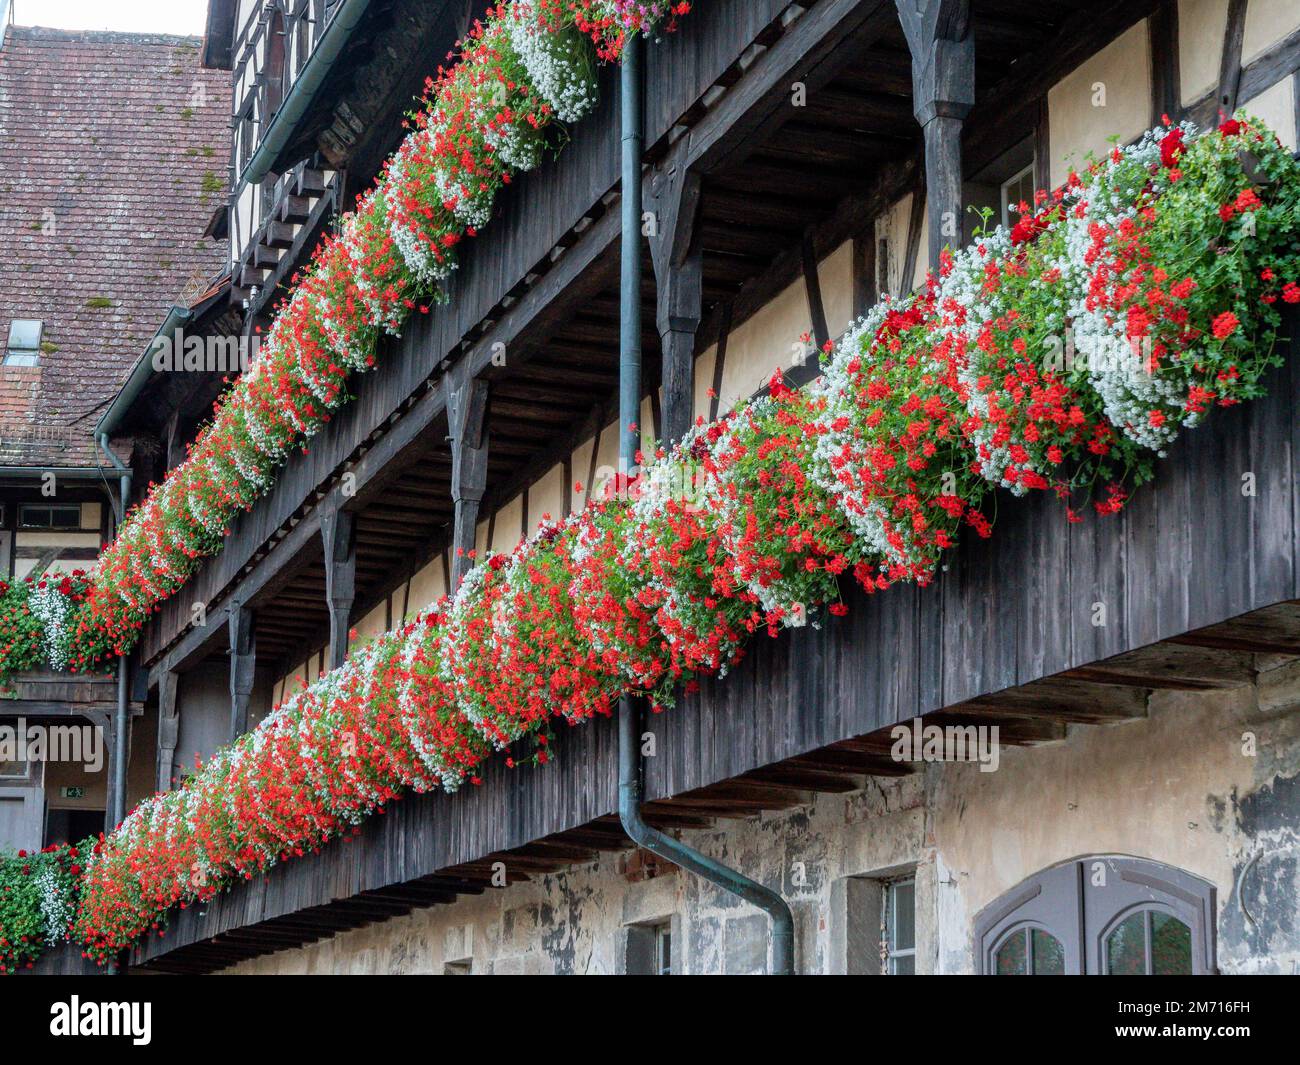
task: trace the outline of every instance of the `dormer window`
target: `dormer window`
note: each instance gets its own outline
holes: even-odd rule
[[[3,361],[7,365],[33,366],[38,365],[43,333],[43,324],[42,320],[14,319],[9,324],[8,340]]]

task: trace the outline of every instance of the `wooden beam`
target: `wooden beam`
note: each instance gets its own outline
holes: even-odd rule
[[[876,267],[876,254],[875,223],[874,218],[862,233],[852,238],[852,315],[854,319],[860,318],[867,313],[877,300],[875,289]]]
[[[804,281],[806,300],[816,347],[812,362],[820,364],[821,354],[829,343],[829,333],[820,284],[817,255],[810,234],[805,232],[800,245],[801,264]]]
[[[926,199],[929,217],[929,267],[937,271],[943,248],[960,243],[963,177],[961,143],[963,121],[975,103],[975,47],[969,0],[895,0],[912,59],[913,111],[921,126],[925,144]],[[911,290],[911,276],[904,278],[905,291]]]
[[[179,677],[174,671],[165,671],[160,678],[158,697],[159,703],[158,716],[155,788],[160,792],[170,790],[172,785],[175,752],[178,740],[179,722],[177,698]]]
[[[608,418],[608,413],[605,404],[598,404],[593,411],[594,433],[592,440],[592,450],[590,455],[586,480],[584,484],[584,506],[593,499],[594,484],[597,474],[601,440]]]
[[[906,296],[914,287],[914,282],[919,253],[920,238],[923,228],[923,213],[929,201],[927,197],[927,189],[924,182],[919,182],[913,191],[910,203],[906,243],[903,265],[896,296]],[[931,262],[931,267],[936,267],[937,260]]]
[[[452,554],[453,565],[451,591],[455,592],[464,576],[472,567],[479,507],[484,495],[487,474],[488,444],[485,430],[488,399],[488,381],[462,373],[447,393],[449,439],[452,449],[452,496],[454,507]]]
[[[228,616],[229,653],[230,657],[230,708],[229,739],[233,741],[248,730],[250,702],[254,685],[256,654],[253,612],[241,603],[232,603]]]
[[[347,656],[350,619],[356,591],[356,514],[336,507],[330,507],[322,512],[320,522],[326,577],[326,601],[329,612],[330,630],[330,669],[339,668]]]
[[[1189,646],[1162,642],[1060,674],[1062,678],[1116,685],[1131,685],[1145,688],[1199,691],[1239,687],[1253,682],[1256,673],[1249,655],[1238,652]]]
[[[731,300],[727,300],[719,307],[719,321],[711,388],[712,392],[709,404],[709,422],[715,421],[718,417],[725,369],[725,363],[731,323],[733,304]]]
[[[1273,655],[1300,656],[1300,603],[1284,602],[1217,624],[1172,637],[1166,642],[1190,646]]]
[[[1162,0],[1149,20],[1151,49],[1152,107],[1151,126],[1160,125],[1165,115],[1175,122],[1182,118],[1179,54],[1178,0]]]
[[[746,73],[692,129],[690,135],[675,142],[674,148],[683,154],[687,163],[703,174],[739,163],[790,119],[798,117],[799,108],[792,106],[791,85],[801,81],[809,98],[831,81],[844,59],[838,50],[847,43],[865,44],[884,33],[893,17],[887,0],[821,0],[801,15],[771,47],[760,54]]]
[[[665,445],[671,446],[684,436],[692,424],[694,404],[694,361],[697,331],[702,317],[703,259],[697,224],[700,212],[701,186],[700,176],[676,162],[655,172],[651,180],[651,201],[656,219],[656,231],[650,245],[657,292],[656,324],[660,339],[662,366],[662,416],[656,429]]]
[[[1224,38],[1220,59],[1217,105],[1217,109],[1229,114],[1236,110],[1242,77],[1242,55],[1247,7],[1247,0],[1229,0]]]
[[[1261,654],[1273,654],[1295,657],[1300,656],[1300,640],[1271,639],[1266,637],[1221,635],[1210,632],[1201,631],[1169,638],[1168,642],[1188,646],[1210,648]]]
[[[1036,190],[1052,191],[1051,162],[1050,115],[1048,94],[1044,93],[1040,96],[1034,123],[1034,184]]]
[[[830,793],[844,793],[856,790],[861,786],[859,781],[853,778],[804,767],[789,767],[778,765],[746,773],[745,779],[778,787],[786,787],[805,792]]]
[[[1282,79],[1300,69],[1300,28],[1275,43],[1242,68],[1237,92],[1238,100],[1250,100]],[[1202,126],[1217,125],[1219,112],[1222,108],[1217,86],[1184,107],[1185,115]],[[1300,78],[1296,78],[1296,88],[1300,93]]]
[[[983,696],[949,707],[949,711],[962,714],[1083,724],[1098,724],[1139,719],[1148,715],[1148,690],[1143,685],[1105,684],[1059,677],[1053,677]]]

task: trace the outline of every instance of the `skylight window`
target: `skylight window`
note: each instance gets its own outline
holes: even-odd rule
[[[5,365],[18,365],[33,366],[38,364],[44,325],[42,320],[15,319],[10,322],[4,361]]]

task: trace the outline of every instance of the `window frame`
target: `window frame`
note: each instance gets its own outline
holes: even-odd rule
[[[676,914],[627,924],[622,927],[617,971],[624,975],[659,976],[675,975],[674,960],[680,965],[680,958],[674,959],[674,947],[680,940],[679,922]]]
[[[6,337],[6,343],[2,364],[12,366],[39,366],[44,336],[44,319],[11,318],[9,322]],[[35,338],[32,344],[18,344],[15,340],[15,331],[21,322],[35,327]]]
[[[882,952],[883,970],[886,975],[915,975],[917,954],[916,939],[916,879],[914,874],[885,881],[882,885],[882,927],[883,933]],[[897,896],[898,888],[911,887],[911,906],[912,946],[908,948],[897,948],[897,921],[898,913]],[[897,972],[897,961],[901,958],[911,958],[913,971],[909,974]]]
[[[246,169],[254,154],[256,135],[256,91],[249,91],[236,114],[236,126],[233,147],[240,175]]]
[[[1035,155],[1027,165],[999,183],[999,195],[1002,225],[1009,230],[1019,218],[1013,219],[1011,215],[1011,204],[1008,198],[1008,190],[1010,186],[1018,184],[1027,178],[1029,182],[1031,193],[1029,198],[1017,197],[1016,204],[1024,200],[1033,208],[1033,198],[1034,182],[1037,160]]]
[[[1110,938],[1120,925],[1136,915],[1143,915],[1144,966],[1154,971],[1154,933],[1153,914],[1162,913],[1190,928],[1183,915],[1175,911],[1173,907],[1158,901],[1139,902],[1120,911],[1100,933],[1101,949],[1099,958],[1100,972],[1110,975]],[[1195,966],[1196,940],[1192,930],[1192,942],[1193,966]],[[1144,975],[1155,975],[1151,972]]]
[[[1064,948],[1062,941],[1051,929],[1035,921],[1025,921],[1012,925],[1001,933],[1000,937],[990,947],[990,969],[996,975],[997,963],[997,956],[1012,937],[1023,934],[1025,938],[1025,955],[1026,975],[1041,975],[1034,972],[1035,964],[1034,932],[1041,932],[1050,937]]]
[[[18,526],[19,531],[70,532],[91,531],[83,529],[80,503],[68,504],[19,503]],[[76,511],[76,520],[74,525],[55,525],[53,519],[55,510]],[[29,511],[46,511],[50,520],[45,524],[33,524],[27,521],[27,513]]]
[[[1113,855],[1090,855],[1050,867],[1032,875],[980,911],[974,923],[974,950],[977,973],[996,974],[996,952],[1015,929],[1034,924],[1057,938],[1064,948],[1066,974],[1105,974],[1107,970],[1107,938],[1123,919],[1140,909],[1162,910],[1191,928],[1192,974],[1215,973],[1216,889],[1212,883],[1183,870],[1147,859]]]
[[[0,760],[0,781],[11,787],[16,782],[26,782],[30,780],[32,775],[32,762],[25,760],[14,760],[10,761]],[[5,767],[21,767],[21,771],[9,770]]]
[[[673,975],[672,962],[672,930],[670,921],[664,921],[654,925],[654,975],[662,976]]]

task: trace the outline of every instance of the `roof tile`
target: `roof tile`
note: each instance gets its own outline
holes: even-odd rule
[[[199,38],[10,27],[0,48],[0,346],[13,318],[38,318],[44,321],[44,348],[39,369],[0,365],[0,465],[75,466],[96,464],[92,428],[173,303],[186,302],[226,265],[225,242],[203,239],[206,223],[226,194],[230,130],[230,74],[199,66]]]

